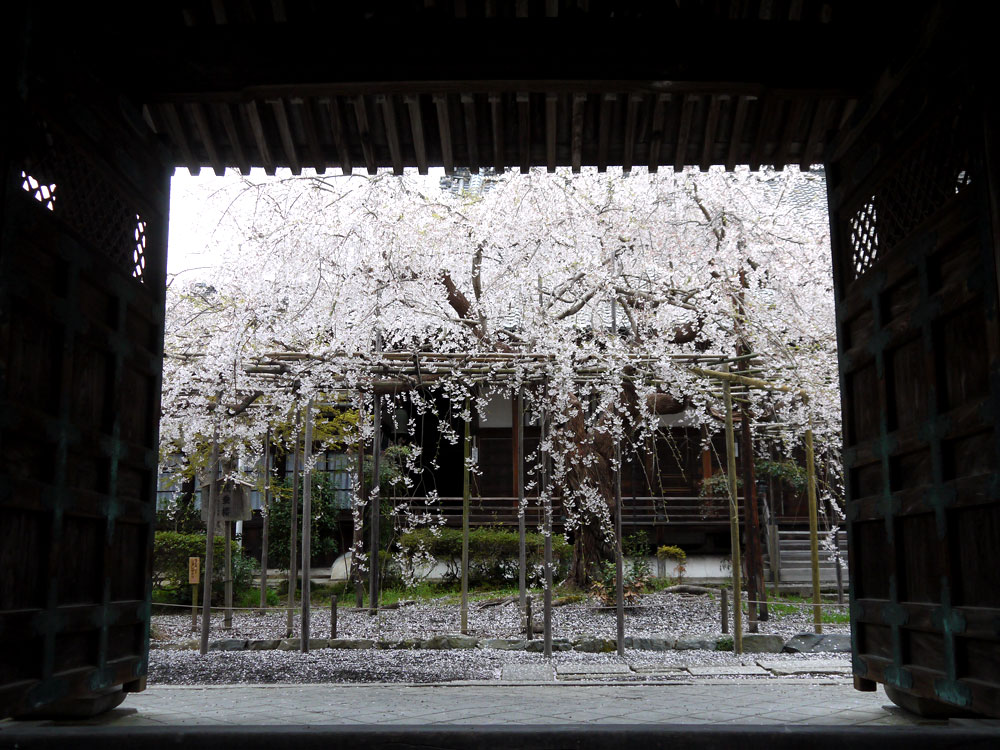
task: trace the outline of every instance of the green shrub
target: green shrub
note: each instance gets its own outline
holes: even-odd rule
[[[605,561],[593,568],[591,576],[591,593],[604,606],[614,606],[616,602],[616,587],[617,573],[615,561]],[[624,601],[627,606],[633,606],[639,602],[641,595],[645,590],[651,577],[648,564],[642,559],[638,559],[623,568]]]
[[[191,600],[191,593],[188,581],[188,558],[193,557],[202,558],[201,583],[204,584],[205,535],[163,531],[155,533],[153,568],[153,586],[155,599],[162,603],[189,604]],[[252,576],[256,566],[253,560],[244,556],[242,547],[234,540],[232,551],[234,601],[246,590],[252,586]],[[225,557],[224,538],[218,535],[214,538],[212,603],[222,603],[224,596],[224,579]]]
[[[644,557],[649,553],[651,545],[648,534],[644,529],[624,536],[623,535],[622,544],[623,555],[626,557]]]
[[[337,552],[339,546],[337,521],[340,510],[337,504],[336,490],[329,478],[321,474],[314,474],[312,478],[311,550],[313,557],[322,557]],[[269,567],[288,569],[290,544],[292,480],[290,476],[282,483],[274,487],[274,497],[270,500],[269,511],[268,562]],[[301,550],[302,487],[300,485],[298,516],[297,549]]]
[[[498,528],[482,527],[469,531],[469,576],[471,584],[507,583],[518,580],[519,541],[517,532]],[[457,529],[440,528],[435,535],[428,529],[419,529],[408,532],[401,537],[400,544],[404,559],[409,566],[411,575],[416,556],[422,550],[448,566],[446,579],[457,580],[461,574],[462,531]],[[552,534],[553,576],[557,581],[565,578],[568,573],[572,555],[572,547],[562,535]],[[527,565],[530,571],[542,565],[544,558],[544,535],[537,533],[527,533],[526,538]]]

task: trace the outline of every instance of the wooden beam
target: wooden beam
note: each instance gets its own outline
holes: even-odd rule
[[[547,172],[555,172],[556,164],[557,124],[558,95],[551,93],[546,95],[546,108],[545,112],[546,126],[546,158]]]
[[[244,150],[237,126],[229,103],[221,102],[216,105],[218,116],[222,122],[228,138],[235,163],[237,167],[244,176],[249,175],[251,167],[250,161]]]
[[[675,172],[681,171],[687,163],[686,159],[694,112],[701,98],[694,95],[686,95],[681,110],[680,122],[674,152],[674,162],[673,167]]]
[[[433,96],[437,111],[439,131],[442,153],[442,165],[447,175],[454,173],[454,163],[448,99],[446,94],[441,94]]]
[[[201,166],[200,162],[195,158],[175,105],[169,102],[161,105],[161,109],[167,130],[172,140],[180,152],[181,159],[187,166],[191,174],[196,176],[200,174]]]
[[[728,98],[723,95],[712,95],[711,97],[705,130],[703,138],[702,152],[700,166],[702,170],[707,170],[713,163],[715,140],[717,136],[718,127],[722,102]]]
[[[480,167],[478,143],[478,136],[476,112],[476,103],[474,94],[461,94],[461,101],[463,106],[467,145],[467,150],[470,171],[474,173],[478,172]]]
[[[327,108],[331,133],[338,155],[342,171],[345,176],[353,173],[353,161],[345,135],[345,125],[339,100],[336,96],[328,99],[321,100],[321,104],[325,104]]]
[[[638,111],[642,98],[640,94],[629,94],[627,99],[625,123],[623,137],[623,154],[622,163],[623,171],[626,175],[630,172],[634,162],[634,154]]]
[[[519,160],[521,174],[525,174],[529,171],[531,162],[530,155],[530,147],[531,143],[530,130],[530,95],[526,92],[519,92],[516,97],[518,108],[518,122]]]
[[[261,164],[268,175],[274,175],[276,170],[275,162],[271,153],[258,105],[255,100],[251,100],[245,104],[246,114],[256,143]]]
[[[392,95],[378,96],[376,100],[382,107],[386,134],[394,175],[403,175],[403,165],[397,123],[395,106]]]
[[[670,94],[658,94],[653,105],[652,121],[648,159],[648,170],[652,173],[657,173],[660,161],[660,152],[662,147],[666,105],[670,98]]]
[[[375,159],[366,104],[364,95],[360,95],[353,98],[354,107],[363,156],[368,173],[371,175],[377,174],[377,164]]]
[[[608,156],[611,133],[613,108],[616,100],[616,95],[612,93],[602,95],[601,100],[599,119],[599,138],[597,166],[599,172],[605,172],[608,165]]]
[[[421,109],[419,95],[405,96],[404,101],[408,108],[416,163],[419,174],[424,175],[428,174],[428,167]]]
[[[285,154],[292,173],[296,175],[301,174],[302,169],[283,99],[279,98],[268,101],[272,108]]]
[[[750,97],[742,96],[737,97],[733,123],[730,133],[729,144],[725,165],[726,170],[732,171],[737,163],[742,145],[743,134],[745,126]]]
[[[225,176],[225,166],[217,150],[208,119],[204,108],[200,102],[192,102],[187,105],[213,170],[217,176]]]
[[[313,168],[319,174],[325,174],[326,168],[326,158],[320,143],[316,124],[315,111],[311,97],[297,101],[297,104],[306,138],[306,142]]]
[[[491,93],[489,97],[491,116],[493,148],[493,154],[494,168],[498,174],[502,174],[505,168],[504,137],[503,119],[504,117],[502,95],[498,93]]]
[[[581,170],[582,162],[582,153],[583,131],[586,99],[586,95],[581,93],[574,93],[572,97],[571,126],[571,167],[573,172],[577,173]]]

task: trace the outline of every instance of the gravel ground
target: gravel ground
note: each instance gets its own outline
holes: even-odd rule
[[[503,665],[544,662],[542,654],[486,649],[464,650],[318,650],[307,654],[291,651],[213,652],[202,658],[196,651],[152,649],[150,656],[149,681],[155,684],[368,682],[404,682],[411,683],[499,679]],[[367,611],[343,607],[338,613],[338,637],[394,640],[460,632],[460,611],[458,605],[430,601],[370,615]],[[644,596],[640,606],[626,613],[626,635],[674,637],[719,633],[719,602],[711,597],[660,593]],[[586,635],[614,638],[616,624],[614,612],[582,604],[553,608],[553,636],[572,639]],[[634,668],[754,664],[755,656],[698,650],[658,652],[629,650],[624,661]],[[232,630],[224,631],[221,612],[213,616],[211,638],[262,639],[284,638],[286,617],[281,613],[235,612]],[[469,634],[480,637],[521,638],[520,617],[515,603],[481,609],[472,603],[469,613]],[[153,616],[154,643],[177,643],[193,639],[189,610],[182,614]],[[769,621],[760,623],[760,632],[777,634],[786,638],[811,628],[811,612],[804,608],[794,614],[773,616]],[[553,665],[575,662],[622,663],[618,655],[559,652],[553,655]],[[329,610],[315,609],[312,618],[313,637],[329,637]],[[824,659],[831,655],[769,655],[765,658]],[[849,625],[824,625],[824,632],[849,632]],[[661,676],[635,674],[631,680],[665,679]],[[297,632],[298,615],[293,622]]]

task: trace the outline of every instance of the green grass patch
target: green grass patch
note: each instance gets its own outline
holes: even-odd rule
[[[812,598],[794,594],[784,594],[776,597],[768,593],[768,607],[769,613],[777,615],[787,615],[804,612],[808,612],[812,604]],[[850,617],[847,604],[842,607],[823,606],[821,610],[821,622],[828,624],[846,624],[850,622]],[[824,599],[823,604],[828,605],[836,602]]]

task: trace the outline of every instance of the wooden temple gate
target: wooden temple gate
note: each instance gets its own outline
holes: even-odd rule
[[[0,716],[102,707],[143,686],[147,656],[169,174],[175,166],[345,169],[568,166],[725,167],[825,163],[828,169],[843,390],[852,576],[852,617],[858,687],[886,684],[896,698],[915,697],[1000,718],[1000,496],[997,394],[998,124],[976,12],[932,0],[860,4],[844,1],[686,0],[657,4],[576,0],[327,4],[276,0],[194,0],[129,6],[127,14],[89,4],[23,4],[4,11],[0,167],[0,456]]]

